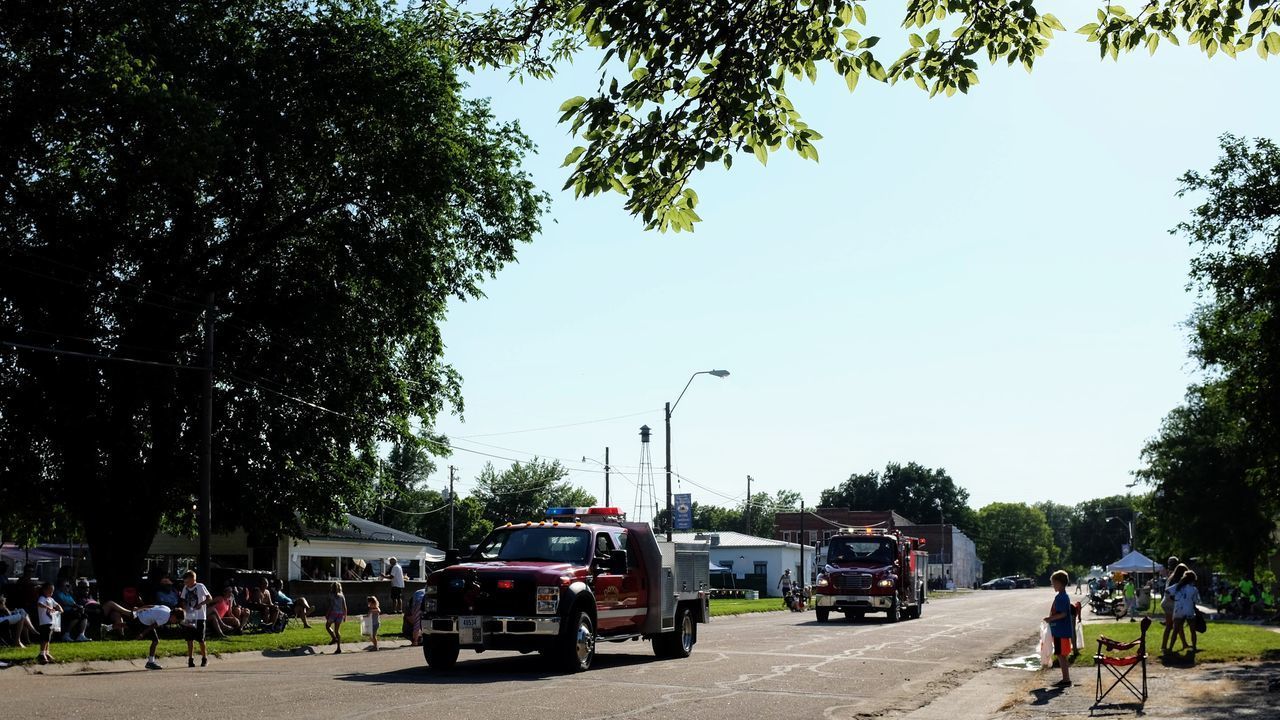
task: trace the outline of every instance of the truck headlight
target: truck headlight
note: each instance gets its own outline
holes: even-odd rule
[[[877,581],[876,585],[883,588],[892,587],[896,584],[893,578],[887,578]]]
[[[828,578],[824,575],[818,575],[816,582],[817,587],[826,587],[830,585]]]
[[[431,598],[429,599],[424,599],[423,606],[423,612],[432,614],[436,612],[438,607],[437,599]]]
[[[557,586],[537,586],[536,591],[536,613],[540,615],[556,614],[558,610],[558,604],[560,597],[560,588]]]

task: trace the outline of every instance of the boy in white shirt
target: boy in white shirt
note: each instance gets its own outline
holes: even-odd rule
[[[37,598],[38,630],[41,646],[37,660],[39,664],[53,663],[53,659],[49,654],[49,649],[53,628],[55,614],[63,613],[63,607],[53,598],[54,586],[50,583],[45,583],[41,588],[41,595]]]
[[[206,607],[213,604],[214,598],[204,585],[198,582],[195,571],[189,570],[183,575],[184,585],[179,595],[185,616],[184,627],[188,649],[188,667],[195,667],[193,655],[193,646],[195,642],[199,643],[201,655],[201,667],[207,666],[208,660],[205,634],[206,624]]]

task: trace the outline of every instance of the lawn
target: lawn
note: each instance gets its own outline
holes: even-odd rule
[[[752,613],[778,611],[782,611],[786,609],[781,598],[775,597],[773,598],[763,598],[756,600],[732,599],[714,599],[709,602],[712,617]]]
[[[288,628],[280,633],[250,633],[229,636],[225,639],[211,638],[206,642],[210,654],[252,651],[285,651],[307,646],[321,646],[330,643],[322,618],[311,619],[312,629],[305,629],[295,620],[291,620]],[[54,642],[50,647],[50,653],[58,663],[71,662],[134,659],[145,659],[151,641],[127,639],[69,643]],[[38,645],[30,645],[26,648],[0,647],[0,662],[33,662],[38,652]],[[341,634],[345,645],[351,643],[351,650],[363,650],[369,642],[359,634],[359,617],[354,617],[343,624]],[[157,652],[160,657],[186,655],[186,643],[171,629],[171,637],[162,636]],[[383,615],[379,633],[380,638],[398,638],[401,625],[401,615]]]
[[[1197,643],[1199,650],[1194,657],[1194,662],[1229,662],[1280,659],[1280,634],[1269,627],[1243,624],[1210,622],[1206,633],[1200,635]],[[1093,665],[1092,657],[1097,648],[1097,636],[1102,635],[1124,642],[1137,639],[1140,623],[1118,622],[1114,623],[1091,623],[1084,626],[1085,644],[1077,665]],[[1160,648],[1163,626],[1158,622],[1152,622],[1147,637],[1148,654],[1152,661],[1159,662]],[[1166,664],[1179,665],[1191,662],[1192,658],[1185,654],[1175,654],[1166,659]]]

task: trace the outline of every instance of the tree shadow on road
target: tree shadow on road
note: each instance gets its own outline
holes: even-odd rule
[[[454,685],[469,685],[535,681],[564,676],[569,674],[549,667],[546,659],[536,654],[478,659],[460,659],[455,668],[448,671],[434,671],[422,665],[379,673],[351,673],[336,676],[341,681],[383,684]],[[640,666],[659,661],[658,657],[630,654],[597,655],[592,665],[593,670]]]

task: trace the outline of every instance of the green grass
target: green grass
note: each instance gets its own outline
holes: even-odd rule
[[[735,599],[714,599],[709,602],[712,617],[775,611],[781,611],[786,609],[781,598],[775,597],[755,600]]]
[[[240,635],[231,635],[224,639],[213,637],[206,642],[210,655],[239,652],[288,651],[307,646],[327,645],[330,639],[324,628],[323,618],[311,618],[312,629],[305,629],[293,619],[286,630],[280,633],[247,633]],[[150,640],[135,640],[131,638],[127,640],[110,640],[75,643],[54,642],[50,647],[50,653],[59,663],[132,659],[145,659],[150,644]],[[30,644],[26,648],[0,647],[0,660],[7,662],[34,662],[39,646]],[[161,657],[186,656],[186,642],[175,635],[171,638],[162,635],[156,654]],[[365,647],[367,640],[359,634],[359,617],[353,617],[342,625],[341,635],[344,643],[352,643],[352,649]],[[401,616],[383,614],[379,634],[380,638],[398,638],[401,625]]]
[[[1232,662],[1280,659],[1280,634],[1271,628],[1253,625],[1209,622],[1207,632],[1198,636],[1197,646],[1199,650],[1194,657],[1194,662]],[[1139,623],[1122,622],[1113,623],[1091,623],[1084,626],[1085,644],[1077,665],[1093,665],[1092,657],[1097,649],[1097,636],[1104,635],[1115,640],[1126,642],[1137,638],[1139,634]],[[1154,621],[1148,630],[1147,639],[1148,654],[1152,661],[1159,662],[1163,625]],[[1179,665],[1193,662],[1190,655],[1178,653],[1166,658],[1166,664]],[[1189,630],[1186,637],[1190,640]]]

